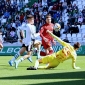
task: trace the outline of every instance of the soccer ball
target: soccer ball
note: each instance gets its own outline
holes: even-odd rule
[[[56,32],[60,30],[61,29],[61,25],[59,23],[55,23],[54,25],[54,29]]]

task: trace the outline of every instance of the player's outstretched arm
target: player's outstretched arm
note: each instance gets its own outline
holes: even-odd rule
[[[60,44],[64,45],[64,41],[62,40],[58,37],[54,35],[51,31],[47,30],[48,33],[57,40]]]

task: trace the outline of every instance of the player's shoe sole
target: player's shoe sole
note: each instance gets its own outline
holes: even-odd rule
[[[31,66],[26,69],[28,70],[38,70],[33,66]]]

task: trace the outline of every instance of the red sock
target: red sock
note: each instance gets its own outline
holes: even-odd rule
[[[49,55],[53,53],[53,50],[50,50],[48,54]]]
[[[46,53],[42,51],[40,52],[40,56],[46,56]]]

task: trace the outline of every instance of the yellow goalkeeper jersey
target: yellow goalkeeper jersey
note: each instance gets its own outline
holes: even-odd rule
[[[75,50],[74,50],[73,46],[72,46],[69,44],[63,41],[62,40],[62,44],[64,47],[62,49],[57,52],[56,51],[56,56],[60,62],[64,62],[63,61],[68,59],[71,58],[72,58],[74,63],[76,60],[77,55]]]
[[[75,50],[73,46],[72,46],[68,43],[65,42],[58,37],[54,35],[54,34],[50,32],[51,35],[64,47],[62,49],[56,52],[56,57],[60,62],[64,62],[63,61],[68,59],[71,58],[72,58],[72,62],[75,62],[76,60],[77,55]]]

